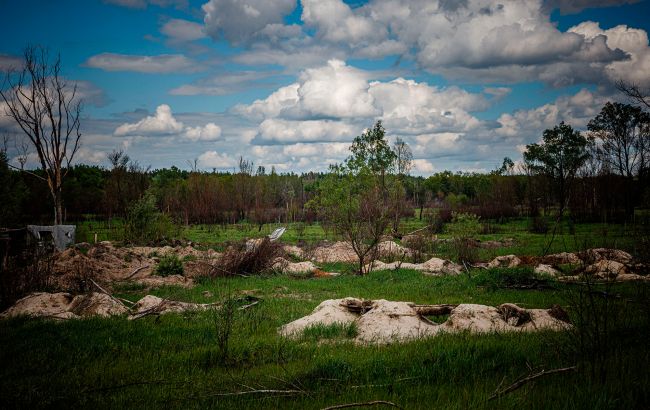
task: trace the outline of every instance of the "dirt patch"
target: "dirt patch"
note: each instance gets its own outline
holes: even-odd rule
[[[285,325],[278,329],[279,334],[288,337],[299,337],[304,330],[311,326],[339,324],[344,325],[355,323],[359,333],[354,341],[360,344],[382,344],[394,342],[403,342],[415,339],[434,336],[443,332],[451,333],[462,332],[483,333],[521,331],[556,330],[568,329],[570,325],[563,320],[557,319],[559,307],[555,306],[551,309],[524,309],[512,304],[504,304],[498,307],[470,304],[462,304],[455,307],[447,305],[416,305],[412,303],[381,300],[366,301],[354,298],[327,300],[318,305],[311,314]],[[439,325],[425,318],[422,314],[430,314],[437,311],[441,314],[449,314],[448,319]],[[444,309],[434,309],[442,306]]]

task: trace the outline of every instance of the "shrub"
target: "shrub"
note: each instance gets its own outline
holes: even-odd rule
[[[155,273],[160,276],[182,275],[184,271],[182,261],[175,255],[165,255],[160,261],[155,270]]]
[[[239,275],[245,275],[260,274],[271,270],[276,259],[283,255],[283,250],[281,245],[277,242],[271,242],[267,237],[260,240],[247,242],[243,241],[228,248],[221,259],[220,268],[213,267],[208,275],[212,276]]]
[[[464,263],[472,263],[478,261],[478,250],[471,242],[472,238],[481,232],[482,228],[479,217],[474,214],[453,212],[452,219],[452,223],[447,225],[447,231],[453,238],[452,244],[458,261]]]
[[[125,222],[125,241],[136,244],[143,244],[158,243],[169,240],[178,235],[179,229],[174,223],[169,216],[158,212],[156,205],[154,196],[150,194],[146,194],[145,196],[131,204],[128,211],[127,218]]]

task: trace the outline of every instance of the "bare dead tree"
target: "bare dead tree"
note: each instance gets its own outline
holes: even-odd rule
[[[60,54],[51,60],[47,49],[37,46],[29,46],[25,49],[23,68],[19,71],[11,71],[7,73],[0,94],[6,104],[6,114],[12,118],[28,138],[37,153],[41,167],[45,176],[37,176],[47,183],[54,203],[54,224],[61,224],[63,220],[62,186],[75,154],[80,146],[81,134],[80,129],[81,101],[77,96],[77,87],[66,82],[61,73],[61,65]]]
[[[650,89],[645,89],[641,88],[638,84],[630,83],[626,82],[620,79],[616,84],[616,88],[622,93],[632,100],[638,104],[641,108],[650,109]]]

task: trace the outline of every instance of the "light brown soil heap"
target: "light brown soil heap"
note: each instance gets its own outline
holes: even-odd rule
[[[442,332],[453,333],[467,331],[476,333],[519,331],[556,330],[568,329],[570,325],[552,316],[547,309],[524,309],[512,304],[504,304],[497,308],[483,305],[463,304],[451,309],[448,319],[442,325],[432,322],[422,316],[419,312],[430,312],[430,308],[425,310],[420,306],[407,302],[398,302],[382,300],[366,301],[354,298],[325,300],[309,315],[283,326],[277,331],[285,337],[298,337],[306,328],[316,325],[348,324],[356,323],[358,334],[354,341],[361,344],[381,344],[395,342],[403,342],[419,338],[434,336]]]
[[[296,274],[301,273],[310,273],[315,271],[319,268],[311,261],[299,262],[291,262],[283,258],[277,258],[273,265],[273,269],[280,271],[284,273]]]
[[[105,241],[92,246],[86,244],[88,250],[85,256],[79,249],[71,248],[55,255],[54,269],[55,275],[54,280],[55,288],[63,290],[74,289],[74,282],[81,277],[89,277],[101,283],[108,284],[115,282],[130,280],[152,286],[174,285],[188,287],[193,285],[190,278],[203,274],[208,263],[213,264],[217,263],[221,255],[213,250],[201,251],[188,246],[184,247],[115,247],[112,243]],[[163,278],[152,275],[161,257],[173,254],[177,255],[181,260],[190,258],[184,262],[184,273],[183,277],[172,276]],[[79,248],[85,246],[80,243]]]
[[[497,256],[491,261],[487,264],[487,268],[512,268],[521,265],[522,261],[517,256],[513,255],[506,255],[502,256]]]
[[[104,293],[93,293],[74,296],[68,293],[51,293],[39,292],[30,295],[20,300],[4,312],[0,314],[0,318],[8,318],[20,316],[38,317],[56,319],[78,319],[96,316],[107,317],[130,313],[129,319],[134,319],[151,314],[163,314],[173,312],[182,312],[192,310],[205,310],[209,308],[221,306],[217,304],[201,304],[182,302],[164,299],[151,295],[146,295],[129,309],[119,301]]]
[[[220,306],[220,304],[202,304],[183,302],[170,300],[151,295],[146,295],[135,304],[132,308],[132,313],[129,317],[129,320],[136,319],[148,314],[156,314],[177,313],[195,310],[206,310]]]
[[[350,243],[341,241],[327,244],[318,247],[313,250],[312,260],[317,263],[335,263],[339,262],[348,263],[358,263],[358,258]],[[383,241],[378,244],[378,251],[379,257],[388,257],[399,258],[403,256],[410,256],[413,251],[391,241]]]
[[[379,261],[374,261],[372,265],[372,270],[392,270],[400,268],[403,269],[410,269],[420,271],[427,275],[435,276],[444,275],[459,275],[462,271],[462,267],[450,261],[437,258],[432,258],[425,262],[417,264],[411,263],[402,263],[398,262],[386,263]]]
[[[40,317],[58,319],[75,319],[84,317],[97,316],[107,317],[115,315],[125,314],[129,310],[124,306],[104,293],[95,293],[73,296],[68,293],[52,293],[38,292],[27,296],[19,300],[15,304],[0,315],[0,317],[5,318],[20,316]]]

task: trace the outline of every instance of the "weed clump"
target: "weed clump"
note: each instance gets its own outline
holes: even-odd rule
[[[165,255],[160,261],[155,270],[155,273],[160,276],[182,275],[184,271],[182,261],[175,255]]]

